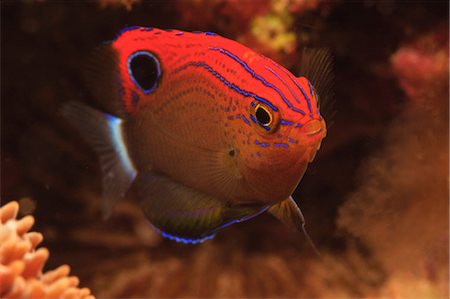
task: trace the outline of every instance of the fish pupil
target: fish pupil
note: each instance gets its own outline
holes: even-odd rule
[[[148,52],[141,51],[135,53],[130,57],[128,65],[130,74],[132,79],[136,85],[146,93],[153,91],[157,84],[158,80],[160,76],[160,70],[159,63],[155,56]]]
[[[264,108],[260,107],[258,107],[255,112],[255,115],[258,121],[259,122],[264,125],[268,125],[270,123],[271,119],[269,114]]]

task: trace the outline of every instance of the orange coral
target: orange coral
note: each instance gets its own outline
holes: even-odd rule
[[[69,266],[65,265],[61,266],[54,270],[43,273],[42,269],[49,255],[48,249],[42,247],[36,250],[36,246],[43,240],[42,234],[35,232],[28,232],[34,223],[34,218],[31,216],[27,216],[19,220],[16,219],[19,207],[18,202],[11,202],[0,208],[0,298],[78,298],[95,299],[88,288],[77,288],[79,282],[78,278],[73,276],[68,276],[70,270]]]

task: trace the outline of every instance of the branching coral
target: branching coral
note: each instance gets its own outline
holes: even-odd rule
[[[19,220],[16,219],[19,207],[18,202],[11,202],[0,208],[0,298],[80,298],[93,299],[89,289],[85,288],[77,288],[79,281],[77,277],[72,276],[68,276],[70,269],[68,265],[63,265],[52,271],[45,272],[41,271],[49,255],[48,249],[42,247],[36,250],[36,246],[43,240],[42,234],[35,232],[28,232],[34,223],[34,218],[31,216],[27,216]]]

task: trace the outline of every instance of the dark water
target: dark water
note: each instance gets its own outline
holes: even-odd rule
[[[302,8],[301,1],[293,1],[279,12],[267,1],[146,1],[133,5],[129,11],[121,4],[101,6],[101,2],[2,1],[1,80],[1,202],[20,200],[25,213],[32,213],[36,219],[34,229],[43,233],[51,255],[47,264],[48,270],[64,263],[71,265],[73,274],[80,277],[82,286],[90,287],[97,296],[120,297],[312,297],[386,296],[391,289],[399,297],[408,297],[404,286],[420,281],[429,286],[418,297],[443,298],[447,295],[448,255],[448,1],[337,1],[329,2],[311,1],[311,8]],[[329,47],[335,57],[335,101],[326,107],[325,116],[331,126],[320,151],[294,194],[307,218],[308,230],[323,254],[323,259],[316,259],[303,236],[288,230],[266,214],[223,231],[214,240],[198,246],[188,246],[164,240],[149,228],[131,192],[108,221],[102,221],[100,211],[101,178],[97,157],[91,149],[57,112],[62,103],[73,100],[89,101],[91,96],[84,83],[83,66],[92,50],[103,41],[113,39],[120,30],[128,25],[210,31],[241,42],[275,59],[297,74],[302,46]],[[287,21],[283,14],[289,14],[293,21],[286,26],[297,38],[294,51],[275,50],[252,36],[253,18],[269,14]],[[419,62],[395,64],[394,55],[403,49],[410,49]],[[424,219],[414,233],[415,225],[419,216]],[[430,74],[430,81],[421,78],[422,71]],[[410,247],[418,249],[408,255]]]

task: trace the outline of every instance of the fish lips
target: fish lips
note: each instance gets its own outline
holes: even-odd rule
[[[298,160],[302,160],[306,158],[310,164],[314,159],[318,150],[320,149],[322,141],[325,137],[327,132],[325,123],[323,119],[312,119],[302,126],[301,131],[298,133],[300,138],[300,146],[303,146],[307,148],[305,155]]]

